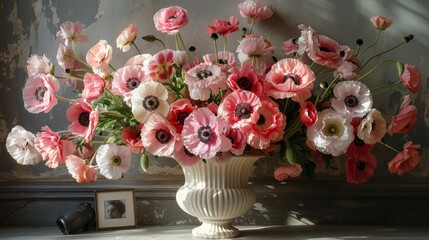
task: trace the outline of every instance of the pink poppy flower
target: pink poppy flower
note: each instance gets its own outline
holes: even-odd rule
[[[374,144],[364,144],[366,143],[362,140],[356,137],[355,136],[355,140],[348,146],[346,154],[350,157],[353,158],[357,158],[361,155],[363,154],[370,153],[373,148],[376,145]]]
[[[318,119],[317,109],[315,107],[311,101],[306,101],[302,107],[301,105],[300,114],[300,120],[305,126],[309,127],[313,125]]]
[[[207,27],[207,33],[209,37],[214,33],[216,33],[222,36],[226,37],[231,33],[239,30],[239,26],[238,28],[239,23],[238,19],[233,16],[231,16],[229,20],[230,21],[226,21],[218,19],[213,20],[211,25]]]
[[[6,147],[7,151],[12,157],[18,163],[22,165],[36,165],[41,161],[41,157],[39,153],[35,147],[34,144],[35,135],[22,127],[22,126],[17,125],[12,128],[6,139]]]
[[[91,73],[86,73],[83,80],[84,84],[84,89],[82,92],[82,98],[87,101],[91,101],[100,97],[104,90],[105,85],[105,81],[99,75]]]
[[[191,102],[187,99],[179,99],[171,104],[170,106],[170,110],[166,118],[176,129],[177,132],[180,133],[182,132],[183,126],[185,120],[193,111],[197,109],[197,107],[196,106],[192,106]]]
[[[280,140],[283,138],[284,130],[286,126],[286,119],[285,114],[281,113],[276,103],[269,98],[260,100],[262,105],[258,108],[259,119],[258,119],[251,129],[245,132],[247,136],[246,142],[252,147],[258,149],[264,149],[269,148],[270,144]]]
[[[176,144],[176,149],[173,154],[173,158],[182,166],[191,166],[196,164],[201,161],[201,158],[197,156],[190,152],[189,151],[184,145],[182,141]]]
[[[420,149],[420,145],[413,145],[411,141],[408,142],[403,145],[403,151],[398,153],[388,164],[388,166],[390,173],[396,173],[399,175],[401,175],[414,169],[418,164],[420,160],[420,152],[417,150]]]
[[[255,35],[249,35],[240,41],[236,51],[238,54],[238,58],[241,63],[252,61],[255,63],[255,66],[259,66],[268,58],[272,56],[274,48],[267,40],[262,37]]]
[[[236,155],[242,155],[245,149],[246,145],[246,139],[245,134],[238,129],[227,126],[224,131],[224,135],[231,140],[232,145],[230,150],[231,152],[232,153]]]
[[[53,65],[50,59],[47,58],[45,54],[41,56],[35,54],[30,56],[27,60],[26,64],[27,72],[29,77],[39,74],[50,74],[53,70]]]
[[[246,1],[242,2],[238,5],[240,12],[241,16],[246,18],[246,19],[249,24],[252,20],[257,23],[260,19],[266,19],[272,16],[273,14],[272,10],[270,8],[256,0],[244,0]]]
[[[77,56],[73,49],[65,46],[62,44],[60,44],[58,48],[57,55],[56,57],[59,65],[60,65],[62,69],[69,71],[75,69],[79,66],[80,63],[76,60],[77,58]]]
[[[219,117],[216,117],[208,108],[199,108],[191,113],[185,120],[182,135],[184,146],[193,154],[204,159],[209,159],[214,157],[218,152],[231,150],[231,141],[227,137],[223,135],[223,131],[226,126],[225,121]]]
[[[137,126],[133,127],[127,127],[123,128],[121,135],[121,141],[124,142],[129,149],[131,153],[136,154],[141,153],[145,150],[144,149],[141,137],[141,130],[143,126],[143,124],[138,124]]]
[[[346,162],[346,172],[347,182],[356,184],[363,183],[367,182],[372,175],[373,175],[375,170],[377,166],[377,161],[373,154],[369,152],[365,152],[355,156],[349,156]]]
[[[98,173],[94,166],[93,166],[86,164],[86,161],[79,157],[74,155],[68,155],[66,159],[65,163],[67,167],[68,171],[75,180],[76,178],[76,182],[81,183],[85,182],[86,183],[92,183],[96,181]]]
[[[152,56],[148,63],[147,68],[147,72],[151,78],[155,81],[158,81],[163,83],[166,82],[171,75],[173,71],[174,55],[174,51],[169,49],[166,49],[159,52]]]
[[[217,61],[215,55],[216,54],[207,54],[203,56],[203,59],[205,63],[210,64],[215,64],[221,67],[222,71],[226,74],[233,68],[237,65],[234,54],[230,52],[220,51],[219,53],[218,51],[218,56]]]
[[[48,126],[42,127],[43,132],[38,132],[34,141],[35,147],[42,156],[43,160],[47,160],[46,165],[51,168],[56,168],[60,164],[64,162],[67,156],[73,154],[75,148],[73,142],[63,138],[56,133],[51,130]]]
[[[107,178],[116,180],[122,178],[123,174],[128,171],[131,165],[131,154],[129,150],[126,146],[119,146],[114,143],[105,144],[100,146],[97,153],[96,157],[96,161],[99,168],[101,174]]]
[[[77,99],[74,104],[69,107],[66,112],[66,116],[68,120],[73,122],[68,126],[69,131],[76,135],[84,137],[84,142],[89,143],[93,138],[95,129],[98,123],[99,115],[98,111],[98,107],[94,109],[92,107],[89,103],[82,99]]]
[[[287,165],[278,167],[274,172],[274,176],[277,181],[283,181],[289,177],[299,177],[302,172],[302,168],[300,164],[296,163],[292,165]]]
[[[112,92],[118,95],[123,97],[125,102],[131,107],[131,91],[135,89],[143,82],[149,82],[153,80],[147,76],[142,66],[138,65],[129,65],[121,68],[117,70],[113,76],[112,88]]]
[[[311,90],[314,86],[315,76],[314,72],[305,64],[298,60],[290,58],[286,58],[281,60],[272,66],[271,71],[267,74],[265,78],[266,84],[265,86],[266,90],[266,94],[276,99],[292,98],[293,101],[297,102],[302,103],[311,96]]]
[[[175,145],[180,139],[180,135],[176,133],[175,129],[165,118],[165,117],[155,112],[144,125],[141,132],[141,136],[143,145],[148,152],[154,155],[159,156],[170,156],[174,153]]]
[[[83,159],[89,159],[94,153],[94,145],[91,144],[93,143],[83,143],[83,144],[76,148],[74,152],[73,151],[73,155],[75,155]]]
[[[232,155],[229,151],[224,151],[226,152],[219,152],[213,157],[207,160],[207,161],[211,161],[216,165],[220,165],[225,164],[231,159]]]
[[[334,73],[334,77],[339,77],[346,80],[355,80],[359,77],[359,73],[361,66],[359,59],[356,57],[354,51],[347,46],[341,46],[341,51],[344,52],[343,63],[338,67]]]
[[[376,29],[384,30],[392,25],[393,22],[394,21],[389,18],[384,16],[374,16],[370,18],[371,23],[373,24]]]
[[[48,113],[58,102],[58,101],[54,93],[60,90],[60,82],[53,76],[49,74],[48,75],[42,74],[38,74],[28,78],[25,85],[24,89],[22,91],[24,103],[24,107],[31,113],[38,113],[43,112]]]
[[[103,69],[103,65],[105,68],[110,62],[112,58],[112,47],[110,46],[106,40],[100,40],[97,44],[90,48],[86,55],[86,59],[87,63],[93,67]]]
[[[208,64],[202,63],[192,68],[186,72],[185,80],[184,83],[188,86],[190,97],[195,100],[207,101],[210,97],[210,93],[218,94],[219,90],[223,90],[227,88],[226,80],[226,76],[219,66],[215,65]]]
[[[149,61],[152,56],[151,54],[141,54],[132,57],[128,59],[124,65],[124,66],[133,65],[147,66],[147,65]]]
[[[391,121],[387,129],[387,133],[388,132],[390,136],[396,133],[405,133],[411,130],[415,124],[416,123],[417,113],[417,107],[413,105],[410,105],[410,101],[409,96],[408,94],[404,99],[404,103],[401,105],[400,112],[396,115],[391,118]]]
[[[251,65],[245,62],[239,70],[234,70],[232,74],[228,77],[227,82],[228,86],[235,91],[248,91],[252,92],[258,96],[261,96],[263,92],[263,87],[262,80],[257,74]]]
[[[227,124],[233,128],[239,128],[242,132],[246,132],[252,128],[257,122],[260,117],[258,113],[258,109],[262,106],[261,100],[254,93],[247,91],[241,91],[237,92],[233,92],[225,97],[220,104],[218,111],[218,115],[224,118]]]
[[[88,41],[88,36],[83,34],[82,33],[85,27],[85,25],[79,22],[74,22],[66,21],[60,25],[60,31],[57,32],[56,37],[65,41],[65,45],[68,46],[75,42],[84,42]]]
[[[188,17],[186,9],[183,8],[178,6],[170,6],[172,7],[163,8],[156,12],[153,18],[155,25],[155,26],[157,30],[167,34],[172,35],[178,33],[180,28],[184,27],[188,22]]]
[[[297,40],[296,38],[292,38],[282,43],[283,54],[287,55],[296,53],[298,50],[299,45],[297,44]]]
[[[413,93],[417,93],[420,89],[420,73],[418,69],[414,66],[408,65],[410,64],[405,64],[404,66],[404,70],[400,77],[401,80],[403,84],[409,91]]]
[[[131,45],[134,41],[136,38],[137,32],[137,28],[134,24],[130,24],[124,29],[122,31],[119,35],[116,40],[116,44],[118,48],[119,48],[124,52],[130,51],[129,50]]]

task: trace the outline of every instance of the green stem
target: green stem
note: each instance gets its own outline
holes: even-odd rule
[[[224,46],[223,51],[226,52],[227,44],[227,39],[228,38],[224,37]]]
[[[156,41],[159,41],[162,45],[164,50],[165,48],[166,50],[166,47],[163,41],[159,39],[156,39]]]
[[[251,34],[254,26],[254,19],[252,16],[251,20],[251,24],[249,32],[249,34]]]
[[[57,95],[55,95],[57,99],[61,100],[68,103],[72,104],[76,101],[75,100],[67,98]]]
[[[109,67],[114,71],[116,71],[114,67],[109,63]]]
[[[331,89],[334,84],[339,78],[338,76],[334,78],[326,90],[325,90],[320,99],[321,101],[324,100],[325,96]],[[315,102],[315,106],[316,108],[319,102]]]
[[[176,51],[179,51],[179,36],[177,33],[175,36],[175,41]]]
[[[216,63],[218,63],[218,52],[217,41],[215,40],[213,40],[214,44],[215,56]]]
[[[401,152],[399,151],[387,144],[381,141],[379,142],[378,143],[384,146],[397,153]]]
[[[395,83],[394,84],[381,86],[371,90],[371,91],[372,96],[374,96],[382,93],[389,92],[396,88],[397,88],[397,86],[401,84],[401,81],[399,81]]]
[[[377,54],[376,54],[370,58],[365,62],[366,63],[362,65],[361,69],[363,69],[370,61],[379,56],[392,50],[393,50],[398,47],[405,43],[404,39],[403,41],[396,45],[388,49]]]
[[[274,31],[277,27],[279,21],[277,19],[275,15],[271,16],[274,18],[275,22],[275,24],[270,31],[267,39],[269,40],[267,41],[270,41],[273,33]]]
[[[381,62],[380,62],[376,65],[370,70],[356,80],[357,81],[359,81],[363,79],[368,76],[368,75],[372,73],[383,64],[389,62],[397,63],[397,61],[389,59],[385,60]]]
[[[84,61],[79,58],[73,56],[67,55],[69,54],[64,54],[65,57],[68,57],[77,61],[78,61],[84,65],[89,69],[92,69],[92,66],[88,64],[88,63]]]
[[[83,81],[83,79],[72,77],[67,77],[53,76],[58,79],[70,80]]]
[[[122,126],[119,127],[115,129],[111,132],[109,134],[104,140],[101,144],[102,145],[106,144],[111,135],[113,135],[113,133],[114,133],[118,130],[122,128]],[[95,160],[95,156],[96,156],[99,149],[98,147],[95,153],[94,151],[93,157],[92,155],[89,165],[92,165]]]
[[[141,55],[141,53],[139,49],[133,40],[131,44],[136,48],[137,52]]]
[[[189,63],[190,60],[187,49],[181,36],[180,32],[178,33],[177,34],[183,47],[186,54],[188,63]]]
[[[361,57],[366,51],[376,45],[378,42],[379,41],[382,30],[380,29],[379,29],[377,34],[376,39],[373,43],[363,50],[361,54],[359,55],[356,54],[357,57]]]

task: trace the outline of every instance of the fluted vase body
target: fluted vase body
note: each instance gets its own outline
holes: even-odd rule
[[[245,213],[253,206],[256,196],[255,192],[248,182],[250,171],[253,164],[262,156],[234,156],[226,163],[221,165],[212,161],[200,162],[192,166],[182,166],[185,178],[185,183],[178,191],[176,195],[176,199],[179,206],[187,213],[198,218],[203,224],[192,230],[192,234],[197,237],[204,238],[230,238],[239,236],[239,230],[231,225],[235,218],[240,216]]]

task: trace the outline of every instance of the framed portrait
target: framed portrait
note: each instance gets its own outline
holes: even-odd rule
[[[117,228],[130,228],[136,226],[135,203],[135,194],[133,189],[124,189],[122,190],[110,190],[96,191],[95,194],[96,218],[96,226],[97,230]]]

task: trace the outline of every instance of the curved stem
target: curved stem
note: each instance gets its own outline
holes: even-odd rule
[[[109,62],[109,66],[113,71],[117,71],[116,70]]]
[[[401,152],[399,151],[387,144],[381,141],[379,142],[378,143],[384,146],[397,153]]]
[[[377,44],[380,38],[380,37],[382,30],[380,29],[379,28],[376,39],[373,43],[363,50],[361,54],[359,55],[356,54],[357,57],[361,57],[366,51]]]
[[[396,63],[397,61],[389,59],[387,60],[383,60],[385,61],[380,62],[376,65],[370,70],[356,80],[357,81],[359,81],[363,79],[368,76],[368,75],[372,73],[379,67],[383,64],[389,62],[391,62]]]
[[[121,126],[117,128],[110,132],[109,134],[104,140],[101,144],[101,145],[106,144],[111,135],[123,127]],[[99,149],[98,147],[97,150],[96,150],[91,158],[91,159],[89,163],[90,166],[91,164],[92,166],[93,162],[97,159],[95,158]]]
[[[396,45],[388,49],[377,54],[376,54],[370,58],[365,62],[366,63],[362,65],[361,69],[362,69],[372,60],[377,57],[394,49],[405,43],[404,39],[403,41]]]
[[[83,81],[83,79],[79,78],[71,77],[67,77],[53,76],[58,79],[70,80]]]
[[[339,78],[338,76],[334,78],[328,87],[324,92],[321,97],[320,100],[322,100],[326,97],[325,96],[330,90],[334,84]],[[315,102],[315,106],[316,108],[319,102]]]
[[[218,60],[218,51],[217,42],[218,41],[214,40],[213,39],[214,45],[215,55],[214,53],[215,57],[216,63],[220,62]]]
[[[227,44],[227,39],[224,35],[224,46],[223,51],[226,52]]]
[[[66,98],[58,95],[55,95],[57,99],[61,100],[68,103],[72,104],[76,101],[73,99]]]
[[[254,26],[254,19],[252,16],[251,20],[251,24],[249,32],[249,34],[251,34]]]
[[[177,34],[183,47],[186,54],[188,63],[189,63],[190,60],[188,59],[190,59],[188,53],[187,49],[181,36],[180,32],[178,33]]]
[[[156,39],[156,41],[159,41],[162,45],[165,50],[166,48],[166,47],[163,41],[159,39]]]
[[[137,52],[141,55],[141,53],[139,49],[133,40],[131,44],[136,48]]]

